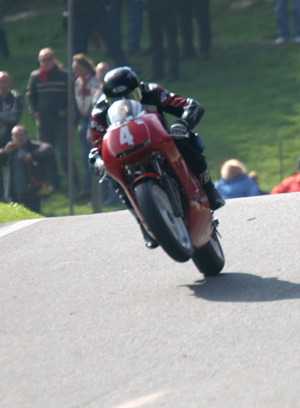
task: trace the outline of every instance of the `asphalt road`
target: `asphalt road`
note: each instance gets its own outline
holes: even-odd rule
[[[0,361],[1,372],[0,391],[0,408],[203,408],[300,408],[300,193],[291,194],[231,200],[218,213],[226,262],[223,272],[219,277],[204,279],[191,262],[180,264],[170,259],[160,248],[150,251],[144,247],[139,229],[131,215],[124,211],[97,215],[66,217],[0,225],[0,338],[1,342]]]

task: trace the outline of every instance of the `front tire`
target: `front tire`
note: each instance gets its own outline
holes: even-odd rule
[[[221,245],[219,241],[217,233],[216,228],[214,228],[212,234],[208,243],[194,253],[192,257],[193,262],[200,272],[207,276],[215,276],[219,274],[223,268],[225,263],[225,259]]]
[[[187,262],[191,257],[193,252],[193,248],[189,233],[182,217],[177,217],[175,216],[169,199],[166,193],[157,180],[149,179],[139,183],[135,188],[136,199],[140,209],[145,219],[147,225],[155,237],[157,241],[162,247],[168,255],[176,261],[181,262]]]

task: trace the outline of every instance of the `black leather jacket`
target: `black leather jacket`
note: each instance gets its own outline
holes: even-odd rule
[[[190,98],[185,99],[178,95],[170,92],[159,85],[154,83],[148,83],[140,82],[140,88],[142,97],[141,102],[143,106],[143,109],[149,112],[157,112],[161,117],[162,123],[166,126],[166,120],[163,113],[167,113],[175,116],[175,117],[183,119],[188,126],[188,130],[192,129],[197,125],[204,113],[204,108],[200,103]],[[107,128],[107,112],[109,105],[105,98],[101,97],[96,104],[92,111],[91,130],[94,140],[94,144],[100,151],[102,144],[102,140]]]
[[[16,90],[11,90],[5,98],[0,97],[0,147],[4,147],[11,137],[11,130],[20,120],[24,104],[24,99]]]
[[[37,111],[44,117],[57,117],[58,111],[67,111],[68,97],[67,91],[68,79],[67,71],[56,66],[50,73],[49,80],[45,82],[41,82],[39,70],[36,70],[31,73],[27,88],[26,97],[29,108],[29,112],[32,114]]]

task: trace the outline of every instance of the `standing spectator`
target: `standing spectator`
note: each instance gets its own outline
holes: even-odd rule
[[[99,62],[96,67],[95,71],[96,71],[97,84],[98,84],[96,91],[94,93],[92,101],[93,106],[95,105],[97,101],[101,96],[103,94],[102,89],[104,78],[106,74],[106,73],[110,71],[110,65],[106,62]],[[91,134],[90,137],[90,143],[93,144],[93,140]]]
[[[277,29],[278,37],[275,41],[275,44],[282,44],[288,41],[290,37],[289,19],[290,19],[288,8],[288,0],[274,0],[275,8],[275,14]],[[300,43],[300,0],[292,0],[293,14],[294,39],[294,43]]]
[[[119,198],[115,191],[116,188],[114,180],[110,178],[103,180],[102,185],[102,203],[106,206],[110,206],[119,203]],[[99,99],[103,94],[102,88],[104,81],[105,74],[111,70],[110,65],[106,62],[99,62],[96,67],[96,75],[98,83],[98,87],[93,97],[93,107]],[[93,137],[90,130],[88,134],[90,144],[93,145]]]
[[[60,154],[61,164],[67,178],[68,170],[68,131],[67,110],[68,96],[67,92],[68,80],[68,75],[55,58],[52,48],[44,48],[39,53],[38,59],[41,67],[31,73],[26,94],[30,112],[36,121],[38,135],[38,139],[58,147]],[[74,166],[74,184],[78,186],[78,175]]]
[[[0,148],[3,148],[11,138],[11,129],[19,122],[22,112],[24,104],[24,100],[22,96],[16,91],[10,89],[12,83],[10,77],[8,73],[4,71],[0,71]],[[4,154],[0,158],[0,202],[3,197],[3,168],[6,162],[7,158]]]
[[[95,32],[99,33],[106,45],[108,51],[116,66],[120,66],[127,65],[127,61],[125,56],[115,34],[110,14],[107,9],[107,6],[111,0],[74,0],[74,9],[73,34],[74,54],[81,53],[88,54],[88,41]]]
[[[128,24],[127,50],[129,54],[139,53],[140,49],[140,41],[142,33],[143,19],[143,5],[142,0],[112,0],[109,7],[109,11],[111,16],[116,37],[120,47],[122,46],[121,23],[121,15],[123,3],[125,2]]]
[[[182,41],[182,49],[180,57],[183,59],[192,58],[196,56],[194,42],[193,17],[194,18],[192,10],[192,0],[186,0],[184,3],[180,0],[175,0],[177,17]]]
[[[247,175],[246,169],[245,165],[238,160],[234,159],[229,160],[224,162],[221,168],[220,172],[221,178],[215,183],[215,187],[224,199],[236,198],[243,197],[256,196],[260,195],[258,187],[255,181]]]
[[[3,28],[1,26],[0,29],[0,47],[1,57],[4,58],[9,58],[9,54],[10,55],[8,46],[6,34]]]
[[[164,35],[166,36],[167,42],[167,55],[169,62],[168,74],[164,82],[173,82],[178,78],[179,64],[179,55],[177,39],[177,26],[176,21],[175,8],[172,0],[146,0],[146,8],[148,15],[149,30],[151,39],[152,61],[152,76],[147,80],[151,82],[162,79],[164,74],[164,59],[165,55],[164,46]]]
[[[88,198],[91,194],[92,179],[88,164],[88,158],[89,152],[92,146],[87,139],[87,135],[90,119],[90,114],[93,107],[93,96],[98,88],[98,83],[93,62],[84,54],[80,53],[73,56],[72,67],[73,72],[76,79],[74,88],[75,98],[75,109],[74,122],[75,126],[79,122],[78,130],[80,142],[82,163],[84,172],[82,189],[77,198],[77,199]]]
[[[96,31],[92,31],[90,35],[92,43],[92,50],[95,51],[99,51],[101,47],[101,38],[98,32],[99,31],[94,30]],[[66,0],[64,3],[64,9],[62,13],[62,25],[65,32],[67,35],[68,27],[68,20],[69,16],[68,9],[68,1]]]
[[[193,19],[196,18],[199,38],[200,52],[202,58],[208,58],[210,53],[211,43],[211,35],[210,12],[210,0],[185,0],[184,2],[181,0],[176,0],[176,9],[177,11],[179,24],[183,42],[183,48],[182,57],[185,58],[195,57],[195,50],[193,42],[194,38],[193,25]]]
[[[285,179],[277,186],[271,191],[271,194],[278,194],[285,193],[300,192],[300,156],[297,161],[297,173]]]
[[[7,194],[7,198],[24,205],[29,209],[38,213],[40,212],[41,195],[53,193],[55,189],[55,154],[51,145],[43,142],[34,142],[30,141],[26,128],[20,125],[16,125],[12,130],[11,135],[11,139],[2,150],[0,148],[0,157],[5,156],[10,158],[9,170],[10,174],[9,180],[10,180],[9,190]]]

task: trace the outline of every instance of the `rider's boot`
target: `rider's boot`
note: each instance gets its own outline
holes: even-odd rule
[[[203,154],[204,146],[201,140],[196,134],[190,133],[190,137],[185,139],[175,139],[175,143],[177,147],[189,166],[197,176],[207,196],[210,206],[212,210],[216,210],[224,206],[225,202],[216,189],[211,179],[207,166],[206,160]]]
[[[211,179],[208,169],[207,169],[201,173],[198,177],[201,185],[207,196],[210,206],[211,210],[216,210],[224,206],[225,205],[225,201],[216,189]]]

